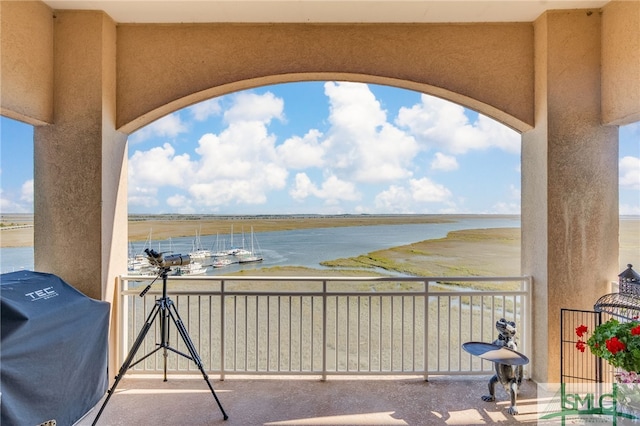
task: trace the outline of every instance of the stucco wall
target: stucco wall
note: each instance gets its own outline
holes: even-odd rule
[[[523,135],[522,174],[522,272],[533,277],[533,316],[534,330],[532,359],[537,360],[533,377],[537,382],[559,382],[560,342],[560,312],[562,308],[590,310],[599,296],[607,292],[609,282],[616,277],[618,260],[617,127],[602,126],[600,112],[600,47],[601,15],[582,11],[552,11],[536,20],[536,129]]]
[[[394,85],[435,94],[477,109],[520,131],[533,128],[533,26],[529,23],[510,24],[437,25],[429,24],[279,24],[123,25],[118,26],[118,128],[128,133],[170,112],[207,98],[254,86],[290,81],[344,79]]]
[[[0,72],[1,102],[0,112],[5,116],[35,125],[53,122],[53,11],[42,2],[28,1],[0,1],[0,51],[2,55]]]
[[[254,86],[287,81],[341,79],[389,84],[430,93],[462,103],[523,132],[523,273],[534,276],[534,321],[544,327],[535,336],[533,357],[538,381],[558,380],[558,316],[560,307],[587,308],[605,288],[617,269],[617,127],[602,126],[604,110],[610,122],[621,122],[640,115],[638,89],[640,64],[633,51],[639,32],[626,14],[639,11],[618,1],[602,15],[581,10],[544,15],[535,25],[530,23],[457,25],[381,24],[362,25],[298,24],[117,25],[101,12],[60,12],[55,19],[40,2],[2,2],[2,114],[37,124],[52,123],[36,127],[35,216],[36,269],[59,274],[88,295],[112,300],[113,275],[122,269],[126,242],[126,145],[124,134],[182,107],[206,98]],[[70,253],[83,253],[80,263]],[[623,38],[618,46],[602,46]]]
[[[107,292],[112,293],[114,278],[126,268],[127,221],[126,216],[126,135],[115,131],[116,41],[115,23],[104,13],[89,11],[59,11],[55,23],[55,81],[54,92],[55,124],[35,127],[34,196],[34,257],[36,270],[52,272],[58,275],[90,297],[101,299]]]

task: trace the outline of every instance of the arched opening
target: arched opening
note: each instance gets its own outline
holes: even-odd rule
[[[405,214],[458,215],[510,215],[510,226],[518,227],[520,210],[520,137],[518,133],[491,119],[449,101],[405,89],[364,83],[327,81],[289,83],[259,87],[210,99],[167,115],[129,136],[129,213],[137,215],[163,213],[201,215],[211,214],[222,215],[392,215]],[[495,259],[506,267],[502,275],[520,274],[519,235],[512,257]],[[413,235],[411,240],[398,239],[396,246],[429,239],[429,236]],[[187,231],[193,237],[199,229],[195,221]],[[150,225],[138,239],[145,238],[153,231]],[[205,246],[211,245],[206,231],[200,230],[207,240]],[[357,255],[367,254],[363,248]]]
[[[129,139],[129,209],[131,213],[151,212],[250,214],[323,213],[327,214],[390,213],[498,213],[519,214],[519,167],[520,137],[516,132],[487,117],[442,99],[412,91],[385,86],[360,83],[306,82],[267,86],[218,97],[172,113],[131,135]],[[152,172],[160,168],[164,176]]]
[[[217,213],[234,214],[339,213],[471,213],[519,214],[519,137],[506,127],[458,105],[412,91],[379,85],[353,84],[351,88],[333,82],[331,95],[326,93],[325,82],[305,82],[267,86],[214,98],[170,114],[130,136],[130,168],[136,168],[134,177],[129,180],[129,213]],[[339,137],[349,123],[337,121],[333,127],[332,100],[351,90],[364,96],[347,98],[339,107],[373,114],[361,120],[359,130],[368,130],[374,141],[381,142],[384,128],[402,137],[434,137],[420,143],[420,160],[402,162],[401,156],[396,156],[397,171],[405,171],[404,184],[395,182],[367,184],[378,189],[378,198],[370,196],[366,206],[363,198],[355,199],[356,186],[344,184],[344,192],[335,194],[333,199],[317,157],[328,137]],[[288,183],[262,188],[259,202],[249,196],[235,197],[228,189],[225,197],[214,198],[219,204],[196,203],[202,198],[189,198],[189,175],[208,168],[194,148],[202,136],[207,135],[223,147],[247,125],[240,125],[244,113],[271,145],[268,150],[275,156],[288,152],[303,158],[302,152],[313,157],[305,163],[298,159],[297,168],[286,168]],[[2,116],[0,125],[2,146],[2,227],[32,222],[33,204],[33,126]],[[640,122],[620,127],[619,145],[621,234],[620,243],[620,268],[633,260],[640,232],[637,217],[640,213],[640,145]],[[22,232],[15,238],[6,231],[3,235],[3,272],[33,268],[33,228],[27,228],[30,232]],[[410,193],[413,188],[408,182],[412,179],[426,184],[428,191],[421,198]],[[426,125],[410,124],[408,116],[424,116]],[[493,188],[497,182],[500,190],[492,199],[482,188]],[[230,189],[247,186],[250,181],[240,177]],[[306,185],[295,186],[294,176],[299,174]],[[466,174],[467,179],[452,180],[452,173]],[[251,163],[241,152],[236,161]],[[299,169],[305,165],[315,169],[313,173]],[[454,139],[448,147],[442,142],[446,137]],[[267,203],[269,197],[280,197],[280,201]],[[491,163],[486,163],[487,150],[491,150]],[[297,188],[297,199],[288,192]],[[464,144],[463,137],[470,137],[468,146]],[[252,100],[259,102],[250,110]],[[469,172],[469,167],[476,167],[476,172]],[[170,173],[155,173],[161,169]],[[12,214],[20,214],[16,221]],[[196,184],[207,186],[207,181]],[[183,161],[188,154],[190,162]],[[342,170],[344,176],[351,170]]]

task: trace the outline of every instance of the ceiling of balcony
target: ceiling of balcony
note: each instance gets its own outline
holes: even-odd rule
[[[103,10],[118,23],[180,23],[230,22],[267,23],[297,23],[318,22],[347,23],[418,22],[422,23],[475,22],[531,22],[547,10],[562,9],[598,9],[610,0],[500,0],[496,1],[476,0],[384,0],[380,1],[370,0],[187,0],[181,1],[135,0],[131,1],[115,0],[45,0],[44,2],[54,9]]]

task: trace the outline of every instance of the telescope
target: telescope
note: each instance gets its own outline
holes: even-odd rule
[[[194,362],[200,371],[223,415],[224,420],[228,420],[228,416],[224,410],[209,380],[208,374],[205,370],[200,357],[193,342],[190,337],[176,307],[173,302],[167,295],[167,276],[171,266],[189,265],[191,256],[178,254],[166,256],[151,249],[144,249],[151,264],[158,267],[158,276],[140,293],[140,297],[144,296],[158,277],[162,277],[162,298],[157,299],[144,324],[132,346],[130,351],[119,371],[111,388],[107,390],[107,395],[91,426],[95,426],[121,379],[128,370],[162,349],[164,358],[164,381],[167,382],[167,363],[168,351],[171,351]],[[154,335],[157,328],[153,328],[153,321],[161,319],[160,330],[161,343],[156,343],[156,348],[134,362],[134,358],[150,329]],[[169,345],[169,320],[173,322],[189,353],[189,355]]]
[[[152,265],[162,268],[169,268],[173,266],[177,266],[188,265],[190,262],[190,255],[175,254],[164,256],[163,253],[159,253],[151,249],[145,249],[148,259]]]

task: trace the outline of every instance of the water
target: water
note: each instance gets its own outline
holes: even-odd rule
[[[449,223],[441,223],[321,228],[271,232],[255,232],[254,237],[254,248],[259,249],[265,259],[260,263],[236,264],[221,268],[209,268],[207,275],[222,275],[243,270],[249,270],[275,266],[297,266],[322,269],[320,262],[340,258],[351,257],[386,248],[404,245],[424,240],[442,238],[450,231],[468,229],[520,227],[520,219],[479,217],[462,219]],[[3,273],[23,269],[33,270],[33,248],[0,248],[0,264]],[[152,241],[151,248],[160,252],[171,252],[175,254],[186,254],[193,249],[195,236]],[[199,237],[202,247],[216,251],[216,235],[204,236]],[[141,253],[145,247],[143,242],[131,243],[133,253]],[[234,246],[242,246],[242,234],[236,233],[234,237]],[[251,243],[249,234],[244,235],[244,247],[250,249]],[[229,243],[229,235],[219,235],[219,240],[225,239]]]

